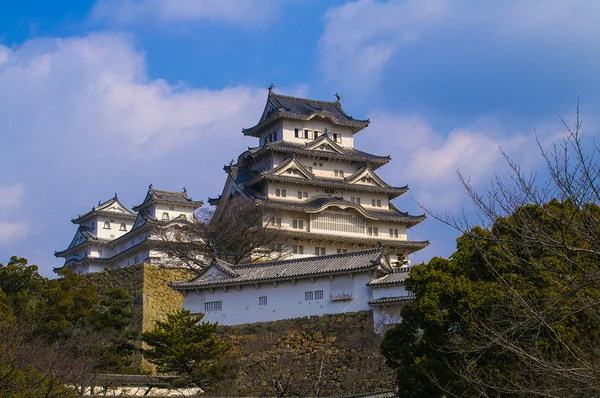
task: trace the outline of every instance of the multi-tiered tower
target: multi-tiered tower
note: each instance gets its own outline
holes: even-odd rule
[[[392,187],[376,175],[376,170],[389,162],[391,157],[374,155],[354,149],[354,135],[369,126],[369,120],[357,120],[346,114],[342,108],[340,97],[336,93],[337,101],[319,101],[276,94],[271,86],[263,113],[257,125],[243,130],[244,135],[259,138],[259,147],[250,148],[239,156],[237,162],[224,167],[228,177],[223,192],[217,199],[209,199],[209,203],[217,206],[216,216],[227,207],[229,198],[240,195],[276,213],[273,224],[282,229],[282,250],[287,250],[291,258],[348,252],[376,247],[380,241],[394,265],[405,264],[407,255],[428,246],[428,241],[408,241],[407,230],[424,220],[424,216],[413,216],[399,210],[391,201],[408,191],[408,187]]]
[[[67,249],[55,252],[54,256],[66,259],[64,265],[56,270],[68,268],[82,274],[124,267],[144,262],[151,264],[167,264],[166,254],[156,247],[161,243],[164,231],[193,218],[195,210],[204,204],[200,201],[194,201],[188,195],[185,189],[179,192],[154,189],[151,184],[143,202],[130,210],[120,202],[116,194],[113,198],[94,207],[88,212],[71,220],[79,228]]]

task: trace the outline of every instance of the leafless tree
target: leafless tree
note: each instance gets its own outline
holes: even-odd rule
[[[195,270],[203,270],[212,257],[216,257],[233,264],[248,261],[251,256],[253,261],[270,260],[276,260],[285,257],[286,245],[281,239],[281,228],[274,223],[276,214],[247,200],[238,197],[233,199],[222,199],[230,201],[222,211],[216,215],[213,209],[201,209],[196,217],[192,220],[182,220],[168,228],[160,229],[160,241],[156,247],[166,255],[165,260],[176,264],[178,263]]]
[[[547,149],[538,141],[539,150],[546,165],[548,179],[527,173],[503,151],[511,172],[511,178],[509,182],[496,175],[490,187],[482,193],[474,188],[468,179],[459,173],[460,180],[476,208],[480,224],[491,232],[485,235],[473,233],[471,220],[465,213],[443,216],[431,214],[464,234],[483,255],[483,262],[505,294],[484,316],[473,315],[464,320],[471,326],[469,334],[455,333],[448,344],[438,350],[453,354],[454,361],[447,368],[468,383],[472,392],[468,394],[446,390],[447,396],[471,396],[486,397],[509,396],[580,397],[600,396],[600,206],[600,167],[598,160],[600,149],[590,138],[583,136],[578,106],[574,127],[570,126],[561,118],[567,134],[561,142]],[[479,365],[480,358],[490,353],[499,353],[509,358],[509,364],[501,374],[491,374]],[[522,280],[513,279],[504,271],[508,267],[532,280],[544,280],[546,288],[543,297],[523,287]]]

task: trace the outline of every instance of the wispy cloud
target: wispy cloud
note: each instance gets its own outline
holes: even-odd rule
[[[18,196],[27,210],[28,220],[35,220],[35,230],[28,230],[21,220],[2,219],[2,237],[12,236],[11,242],[27,233],[40,235],[39,248],[50,254],[68,243],[74,230],[68,228],[70,217],[117,192],[131,206],[143,198],[145,187],[150,183],[169,189],[180,189],[186,185],[191,195],[205,200],[207,195],[217,195],[222,188],[223,174],[213,172],[252,143],[243,138],[240,129],[255,124],[264,105],[266,89],[247,86],[238,86],[219,89],[191,88],[183,83],[174,85],[159,79],[148,79],[145,55],[135,49],[130,37],[106,33],[82,37],[34,39],[14,48],[0,47],[0,53],[7,55],[0,66],[0,148],[12,148],[0,157],[0,170],[10,170],[11,178],[29,188],[24,197],[20,188],[9,188],[13,195],[3,195],[4,207],[15,204]],[[15,252],[0,250],[0,259],[9,256]],[[23,157],[27,157],[27,167],[22,167]],[[58,264],[39,264],[44,267]]]
[[[398,65],[416,62],[430,62],[436,65],[422,64],[423,68],[428,71],[435,67],[442,68],[445,60],[452,60],[453,64],[468,64],[492,54],[509,57],[525,48],[524,55],[560,48],[563,53],[573,55],[572,50],[583,49],[588,52],[594,51],[600,30],[600,3],[592,0],[580,0],[569,2],[558,0],[527,0],[523,1],[485,2],[434,0],[356,0],[330,9],[324,16],[325,28],[320,40],[321,66],[327,81],[349,85],[360,91],[378,86],[382,71],[393,59],[398,59]],[[564,62],[579,62],[575,58]]]
[[[94,19],[104,20],[121,25],[152,23],[178,23],[203,21],[220,21],[240,24],[247,27],[264,28],[267,21],[278,15],[281,1],[271,0],[230,0],[226,1],[216,0],[99,0],[94,7],[91,14]]]
[[[28,227],[27,222],[19,220],[24,214],[18,210],[22,204],[25,192],[24,187],[20,184],[16,184],[9,186],[0,186],[0,246],[6,246],[22,240],[27,237]],[[20,221],[8,221],[10,220],[18,220]]]

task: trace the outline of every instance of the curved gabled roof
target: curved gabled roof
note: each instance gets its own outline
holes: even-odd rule
[[[343,109],[341,104],[341,100],[339,96],[337,101],[324,101],[283,95],[274,93],[270,88],[269,93],[263,113],[258,123],[252,127],[241,130],[245,135],[258,137],[263,128],[280,119],[290,119],[309,120],[315,117],[321,117],[329,119],[333,124],[347,126],[353,128],[355,133],[363,129],[369,125],[370,121],[366,120],[355,119],[347,114]]]
[[[107,239],[102,239],[97,237],[91,233],[88,227],[84,226],[79,226],[75,235],[67,249],[60,251],[55,251],[54,256],[57,257],[61,257],[73,250],[77,250],[86,246],[90,244],[97,245],[107,245],[111,241]]]
[[[250,148],[238,157],[238,165],[243,165],[244,158],[257,159],[272,153],[295,154],[298,156],[304,156],[315,159],[318,158],[371,164],[373,169],[380,167],[390,162],[391,156],[385,156],[375,155],[352,148],[346,147],[342,147],[343,153],[335,151],[326,151],[315,148],[311,149],[311,145],[314,141],[305,144],[279,140],[281,141],[269,142],[262,146]]]
[[[415,225],[425,220],[425,215],[414,216],[401,211],[391,204],[389,209],[382,208],[368,209],[358,204],[346,200],[341,197],[330,196],[326,195],[319,195],[311,198],[305,201],[290,201],[267,199],[255,199],[258,204],[267,207],[280,210],[295,211],[301,211],[307,213],[317,213],[322,211],[329,207],[351,208],[355,210],[368,219],[400,222],[409,225]]]
[[[203,201],[194,201],[189,197],[185,188],[181,191],[170,191],[154,189],[152,185],[150,185],[146,196],[143,202],[139,205],[132,207],[135,212],[148,206],[153,203],[162,203],[191,206],[197,208],[203,205]]]
[[[79,224],[85,221],[91,217],[97,215],[102,215],[118,217],[129,219],[135,219],[136,215],[133,211],[130,210],[120,202],[116,193],[114,197],[106,201],[101,203],[99,202],[97,206],[93,207],[90,211],[82,215],[79,215],[71,220],[75,224]]]

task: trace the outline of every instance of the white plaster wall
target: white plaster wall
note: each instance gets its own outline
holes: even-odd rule
[[[193,213],[193,209],[187,208],[183,206],[179,206],[175,205],[174,206],[164,205],[156,205],[154,210],[155,218],[158,220],[162,220],[163,213],[167,213],[169,216],[169,220],[172,220],[178,217],[182,214],[184,214],[188,220],[192,219]]]
[[[312,171],[315,176],[333,179],[342,182],[346,178],[356,172],[362,165],[357,164],[350,162],[337,162],[325,160],[323,159],[319,160],[303,157],[299,157],[298,160],[303,166],[312,167]],[[344,174],[344,177],[335,177],[335,170],[343,170]]]
[[[304,143],[312,141],[314,138],[314,134],[310,139],[298,138],[295,137],[295,130],[296,128],[304,130],[305,129],[324,132],[326,128],[328,133],[332,138],[334,133],[341,134],[342,142],[336,143],[339,145],[345,147],[353,148],[354,142],[352,130],[348,127],[338,126],[323,118],[315,118],[309,121],[295,120],[283,120],[283,140],[298,143]]]
[[[397,223],[376,221],[366,219],[366,227],[378,227],[378,237],[380,238],[398,240],[407,240],[406,226]],[[398,238],[391,237],[389,231],[390,227],[392,229],[398,229]]]
[[[259,145],[262,146],[264,145],[267,139],[271,134],[276,133],[276,141],[279,141],[283,139],[283,131],[282,124],[283,123],[279,122],[273,126],[262,134],[259,139]]]
[[[129,231],[130,231],[133,224],[132,220],[127,219],[116,216],[106,217],[104,216],[100,216],[96,218],[97,221],[95,233],[98,238],[112,240],[118,238],[122,236]],[[105,229],[103,224],[107,221],[111,222],[110,223],[110,229]],[[126,227],[126,231],[121,231],[120,227],[123,222]]]
[[[370,299],[370,289],[366,284],[371,280],[367,272],[355,274],[353,281],[354,295],[354,300],[338,301],[330,301],[332,282],[329,277],[316,278],[314,282],[307,280],[298,280],[295,286],[291,281],[280,282],[276,287],[273,283],[260,283],[258,289],[252,285],[243,285],[239,291],[236,287],[229,287],[226,292],[223,288],[215,289],[212,293],[207,289],[199,291],[186,291],[183,306],[194,314],[205,313],[204,320],[218,322],[223,325],[231,325],[270,321],[316,315],[332,314],[365,310],[370,309],[367,303]],[[305,301],[305,292],[323,290],[323,300]],[[204,302],[222,301],[222,311],[213,311],[205,312]],[[267,306],[259,306],[259,296],[267,296]],[[348,275],[334,276],[334,281],[338,278],[351,279]]]

